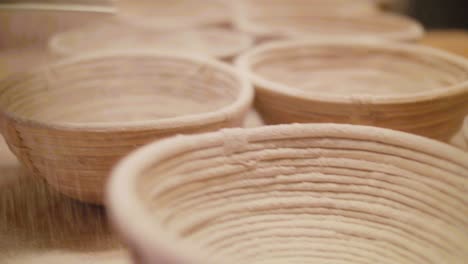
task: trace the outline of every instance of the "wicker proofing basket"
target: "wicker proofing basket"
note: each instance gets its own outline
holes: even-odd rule
[[[292,123],[345,123],[378,126],[404,131],[446,141],[460,128],[463,119],[468,112],[468,60],[442,51],[410,44],[402,44],[373,40],[339,39],[323,40],[290,41],[266,44],[245,54],[237,61],[239,65],[251,78],[256,89],[256,107],[268,124]]]
[[[378,12],[379,6],[375,0],[315,0],[290,0],[286,1],[282,0],[238,0],[233,3],[237,14],[249,16],[266,15],[270,16],[299,15],[314,15],[326,13],[329,14],[350,14],[355,15],[372,14]]]
[[[165,31],[177,30],[183,28],[190,28],[209,25],[230,25],[232,18],[231,11],[228,4],[220,0],[115,0],[115,5],[117,9],[118,16],[127,22],[132,23],[136,25],[148,27]]]
[[[116,19],[84,28],[83,28],[57,34],[49,41],[49,47],[52,52],[60,56],[65,56],[98,50],[138,48],[171,50],[175,49],[193,52],[229,61],[242,52],[253,46],[253,38],[245,33],[228,29],[209,27],[165,33],[158,32],[144,27],[135,26]]]
[[[284,16],[264,14],[253,16],[240,15],[236,16],[236,28],[242,31],[247,32],[255,36],[258,42],[263,42],[268,40],[283,39],[301,39],[313,37],[327,36],[344,37],[348,36],[359,37],[371,37],[399,41],[413,42],[421,38],[424,33],[423,27],[413,19],[399,15],[384,13],[380,13],[364,15],[342,14],[331,14],[323,11],[323,13],[310,15],[282,15]]]
[[[187,55],[175,55],[144,51],[121,52],[93,54],[74,58],[34,71],[13,76],[0,82],[0,107],[2,111],[2,126],[3,134],[10,148],[32,173],[44,177],[50,185],[67,195],[85,201],[97,203],[101,202],[103,187],[110,168],[123,156],[135,148],[153,140],[181,133],[194,133],[216,130],[224,127],[241,126],[245,115],[249,111],[253,94],[250,84],[232,68],[219,62]]]
[[[445,144],[418,136],[380,128],[330,124],[272,126],[252,129],[235,129],[202,135],[178,137],[145,147],[128,157],[114,170],[109,187],[108,204],[112,221],[133,254],[136,263],[201,263],[256,263],[444,263],[463,264],[468,257],[468,155],[462,151]]]

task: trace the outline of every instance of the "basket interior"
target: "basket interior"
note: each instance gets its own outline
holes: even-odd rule
[[[375,46],[344,44],[313,44],[304,46],[277,47],[259,52],[250,58],[250,67],[253,72],[265,79],[286,85],[295,89],[300,89],[308,92],[341,95],[367,94],[383,96],[387,95],[419,93],[446,88],[468,80],[468,73],[465,66],[448,60],[443,57],[395,49],[387,49]]]
[[[155,223],[213,257],[231,263],[456,263],[468,257],[467,209],[468,203],[466,192],[468,168],[430,153],[419,152],[411,148],[383,142],[377,137],[366,139],[321,136],[257,141],[247,143],[227,135],[222,139],[226,142],[203,147],[202,142],[197,148],[175,152],[161,161],[146,168],[138,180],[138,194],[151,213]]]
[[[54,65],[37,71],[21,74],[5,80],[1,85],[0,104],[6,112],[25,119],[48,123],[74,123],[85,124],[117,122],[146,121],[212,112],[229,105],[236,101],[240,93],[241,85],[239,79],[231,73],[210,64],[168,56],[150,56],[143,55],[100,56]]]

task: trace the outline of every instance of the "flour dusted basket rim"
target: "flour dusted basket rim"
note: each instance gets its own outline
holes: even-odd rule
[[[312,259],[333,258],[334,254],[355,253],[362,257],[404,260],[408,263],[418,263],[423,260],[432,263],[446,259],[458,264],[466,255],[467,235],[458,229],[468,225],[462,214],[467,210],[468,163],[466,153],[444,144],[425,138],[396,131],[371,127],[329,124],[271,126],[252,129],[237,129],[193,136],[182,136],[147,146],[130,155],[116,167],[108,187],[107,200],[112,221],[139,263],[165,262],[170,263],[210,263],[222,260],[226,263],[256,263],[252,254],[239,261],[245,251],[229,254],[230,247],[245,243],[246,251],[268,248],[268,243],[279,241],[282,250],[290,250],[290,257],[304,255],[301,263]],[[294,254],[297,245],[280,239],[287,234],[300,237],[293,226],[298,228],[301,223],[307,227],[308,221],[299,222],[301,218],[319,216],[328,209],[339,215],[324,215],[317,224],[325,229],[357,236],[355,241],[346,236],[345,248],[336,239],[320,245],[326,248],[338,250],[325,256],[315,255],[313,242],[308,250]],[[276,212],[275,219],[290,219],[281,212],[295,207],[302,208],[301,214],[290,216],[299,221],[276,227],[266,220],[261,227],[256,223],[241,220],[260,215],[272,208]],[[349,224],[354,214],[344,210],[332,211],[342,207],[368,215],[371,219],[362,216],[363,226]],[[331,174],[299,175],[309,170],[314,171],[329,170],[345,173],[338,178]],[[275,153],[286,153],[284,162],[298,161],[288,175],[284,164]],[[310,189],[296,189],[301,185],[287,184],[287,177],[294,178],[297,184],[311,181]],[[273,248],[262,253],[266,264],[279,252]],[[323,181],[332,185],[320,185],[335,191],[312,190]],[[379,255],[379,249],[396,246],[398,250]],[[260,236],[255,228],[272,232],[268,239]],[[326,219],[339,221],[343,226],[328,224]],[[376,252],[362,251],[359,245],[367,246]],[[229,242],[223,244],[220,234],[224,233]],[[354,179],[347,183],[337,180],[349,177]],[[209,169],[210,159],[219,167]],[[312,211],[323,202],[324,210]],[[303,248],[307,248],[308,240],[301,240]],[[248,195],[260,194],[265,191],[264,195],[254,198]],[[341,169],[329,167],[339,162]],[[371,198],[365,195],[375,188]],[[357,198],[362,194],[367,197],[364,201]],[[353,170],[346,176],[345,167]],[[365,238],[358,236],[367,229]],[[307,150],[316,154],[306,156]],[[177,202],[169,200],[176,195]],[[397,189],[402,192],[389,194]],[[232,236],[240,236],[237,241]],[[256,242],[250,246],[249,240]]]

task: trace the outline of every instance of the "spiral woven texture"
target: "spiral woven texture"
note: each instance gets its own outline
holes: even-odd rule
[[[256,88],[256,106],[266,122],[270,124],[331,122],[370,125],[400,130],[446,141],[458,130],[468,110],[468,63],[461,58],[439,51],[406,44],[386,43],[378,41],[360,41],[349,39],[340,40],[290,41],[262,46],[246,54],[237,62],[250,75]]]
[[[314,124],[273,126],[253,129],[232,129],[204,135],[180,137],[146,147],[126,159],[114,172],[110,186],[109,207],[114,222],[140,263],[156,263],[164,257],[168,263],[257,263],[463,263],[468,259],[468,155],[460,150],[432,140],[400,132],[378,128],[345,125]]]
[[[226,65],[208,60],[182,56],[157,54],[145,52],[121,52],[105,54],[95,54],[62,62],[34,71],[17,75],[0,82],[0,106],[3,113],[3,133],[11,149],[34,174],[45,177],[49,184],[71,197],[90,202],[100,202],[104,185],[109,170],[119,159],[137,147],[154,140],[181,133],[193,133],[215,130],[223,127],[240,126],[250,107],[252,92],[242,77]]]

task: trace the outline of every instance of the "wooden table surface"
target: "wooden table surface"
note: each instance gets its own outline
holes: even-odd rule
[[[48,187],[41,179],[28,175],[8,149],[3,139],[0,139],[0,263],[13,264],[27,264],[32,263],[59,264],[129,263],[125,250],[122,250],[118,241],[109,226],[106,217],[105,210],[101,207],[84,204],[70,199],[61,195]]]

